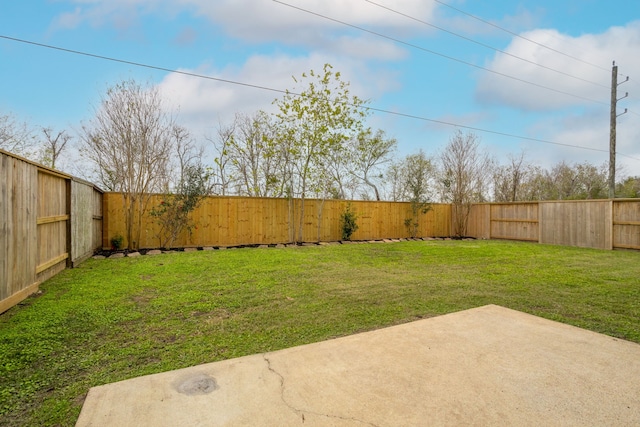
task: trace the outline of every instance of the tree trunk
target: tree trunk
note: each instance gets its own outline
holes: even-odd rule
[[[325,198],[323,198],[320,203],[318,211],[318,220],[317,235],[317,239],[319,243],[321,240],[321,233],[322,219],[323,209],[325,201]]]

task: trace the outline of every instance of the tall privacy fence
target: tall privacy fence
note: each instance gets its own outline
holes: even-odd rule
[[[45,167],[0,150],[0,313],[6,310],[38,290],[39,284],[63,270],[88,258],[102,244],[102,192],[92,184]]]
[[[178,247],[231,246],[285,243],[295,241],[298,235],[299,217],[302,209],[300,200],[218,196],[206,198],[193,213],[193,231],[184,231],[172,245]],[[351,236],[352,240],[373,240],[377,239],[411,237],[404,220],[411,217],[410,204],[405,202],[324,200],[306,199],[304,203],[303,230],[303,242],[336,241],[343,239],[340,218],[349,202],[357,217],[358,230]],[[119,193],[104,193],[104,208],[105,212],[103,246],[109,249],[111,239],[116,236],[126,236],[124,201],[123,195]],[[447,204],[434,204],[429,212],[420,216],[417,231],[417,236],[450,236],[451,206]],[[140,240],[135,246],[142,248],[156,248],[160,246],[159,226],[151,215],[144,215],[141,227]],[[149,207],[157,206],[163,201],[163,195],[153,195]]]
[[[95,249],[111,247],[111,239],[117,235],[126,236],[123,195],[119,193],[104,193],[92,184],[45,167],[0,150],[0,314],[39,289],[38,285],[67,267],[76,265],[91,255]],[[640,250],[640,199],[477,204],[473,206],[468,219],[466,235],[482,239],[509,239],[561,245],[610,249],[623,248]],[[235,197],[208,197],[193,213],[194,229],[178,236],[172,245],[178,247],[233,246],[284,243],[295,241],[302,205],[300,200]],[[400,202],[350,201],[352,209],[356,214],[359,228],[352,236],[352,240],[374,240],[411,237],[410,228],[404,223],[412,216],[410,203]],[[309,242],[342,240],[340,217],[349,202],[334,200],[306,200],[304,204],[303,227],[303,240]],[[418,237],[451,236],[455,210],[449,204],[434,204],[429,212],[419,217],[416,233]],[[135,244],[142,249],[159,247],[159,227],[152,216],[144,214],[140,229],[140,241]],[[153,195],[150,208],[161,203],[163,196]]]
[[[606,249],[633,249],[640,250],[640,199],[605,200],[554,201],[514,203],[481,204],[473,205],[469,218],[467,234],[472,237],[487,239],[499,239],[518,240],[560,245]]]
[[[605,249],[640,249],[640,199],[552,201],[476,204],[472,206],[467,222],[466,236],[482,239],[500,239],[526,241],[550,244]],[[290,242],[296,239],[291,226],[297,223],[301,207],[299,200],[234,197],[208,197],[193,213],[195,228],[191,233],[183,232],[173,245],[178,247],[229,246]],[[373,240],[410,237],[410,231],[405,222],[411,215],[410,203],[394,202],[322,200],[305,200],[303,241],[309,242],[341,240],[340,216],[349,202],[356,213],[359,229],[352,235],[352,240]],[[417,237],[451,236],[454,210],[450,204],[433,204],[431,210],[418,219]],[[112,236],[125,235],[123,197],[118,193],[104,193],[105,214],[103,246],[108,249]],[[143,219],[139,248],[154,248],[159,246],[159,228],[151,216],[147,215]],[[162,200],[162,196],[152,196],[151,205],[156,207]]]

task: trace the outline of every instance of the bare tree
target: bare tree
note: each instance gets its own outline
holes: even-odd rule
[[[351,140],[350,149],[352,168],[351,166],[352,175],[369,187],[374,190],[375,200],[380,201],[379,181],[383,176],[380,170],[382,165],[391,161],[391,157],[397,145],[397,141],[392,138],[387,138],[383,130],[378,130],[374,135],[370,128],[359,134]]]
[[[327,174],[325,183],[321,188],[325,190],[329,198],[336,199],[352,199],[355,192],[360,184],[359,180],[353,173],[354,167],[349,150],[349,143],[345,146],[335,146],[326,153],[323,163]]]
[[[173,189],[177,189],[183,185],[188,175],[192,175],[194,168],[210,173],[203,164],[204,152],[204,147],[195,143],[188,131],[184,128],[176,125],[172,130],[173,138],[175,145],[175,161],[178,163],[170,169],[178,168],[179,173],[176,177],[172,177],[170,184]],[[204,193],[207,194],[211,192],[213,188],[210,188]]]
[[[41,163],[54,169],[57,167],[57,163],[60,156],[67,146],[68,142],[73,138],[64,130],[55,132],[51,127],[43,128],[42,129],[44,136],[43,146],[40,155],[40,161]]]
[[[547,199],[546,195],[549,193],[551,186],[549,179],[549,173],[540,166],[530,166],[527,172],[524,176],[525,179],[521,182],[518,200],[525,201],[538,201]]]
[[[36,155],[36,142],[32,131],[26,122],[22,123],[10,114],[0,114],[0,149],[28,158],[34,158]]]
[[[385,174],[386,178],[384,188],[385,188],[386,200],[397,201],[401,201],[403,197],[403,193],[404,183],[402,182],[402,178],[401,163],[398,161],[393,161],[388,167]]]
[[[493,173],[493,179],[494,201],[499,202],[512,202],[522,200],[523,185],[527,180],[531,172],[531,166],[525,162],[525,156],[523,151],[519,156],[508,155],[509,164],[502,166],[496,168]]]
[[[440,158],[442,170],[441,180],[443,197],[454,206],[453,231],[456,236],[461,237],[466,234],[468,219],[472,203],[486,201],[484,194],[488,177],[491,170],[492,162],[488,155],[480,153],[479,138],[473,133],[464,134],[459,131],[451,137]]]
[[[235,180],[232,171],[233,160],[230,154],[230,150],[234,142],[237,123],[235,119],[233,123],[226,125],[220,122],[217,127],[215,135],[206,137],[209,142],[213,144],[216,155],[214,159],[213,180],[213,190],[215,194],[224,195],[228,195]]]
[[[282,179],[278,172],[278,164],[281,160],[281,152],[271,149],[270,142],[274,137],[274,131],[271,117],[262,110],[253,115],[237,114],[235,118],[234,135],[228,145],[228,154],[231,160],[232,168],[237,179],[240,194],[255,197],[277,197],[282,195],[281,187],[278,182]]]
[[[95,113],[95,117],[82,128],[82,155],[94,165],[97,180],[107,189],[122,192],[125,212],[127,248],[137,249],[140,238],[142,219],[147,209],[152,192],[166,189],[171,167],[170,157],[176,144],[176,135],[185,136],[184,131],[180,130],[173,117],[164,112],[158,89],[151,87],[144,87],[131,79],[117,84],[108,89]]]
[[[600,199],[608,197],[608,165],[604,164],[598,167],[587,162],[582,163],[570,164],[562,160],[545,173],[545,179],[541,180],[541,200],[565,200],[588,199]]]
[[[417,153],[412,154],[399,161],[392,163],[387,170],[388,181],[391,186],[391,199],[394,201],[405,201],[410,202],[410,209],[409,216],[405,219],[404,224],[412,237],[417,237],[419,226],[420,217],[431,209],[431,203],[435,186],[435,168],[433,162],[422,150]]]

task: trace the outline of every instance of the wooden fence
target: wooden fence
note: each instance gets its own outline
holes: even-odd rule
[[[126,236],[122,193],[104,193],[92,184],[47,168],[0,150],[0,314],[38,289],[39,284],[67,267],[76,265],[91,255],[98,247],[111,248],[110,240],[117,235]],[[560,201],[478,204],[473,206],[468,221],[467,236],[484,239],[504,239],[604,249],[624,248],[640,250],[640,199],[618,199],[614,200]],[[195,229],[191,233],[183,232],[174,243],[174,247],[233,246],[296,242],[301,200],[235,197],[208,197],[194,212]],[[352,240],[373,240],[411,237],[405,222],[411,215],[410,203],[400,202],[351,201],[360,228],[352,235]],[[306,199],[303,222],[303,242],[341,241],[340,215],[344,212],[348,202],[339,200],[312,200]],[[420,217],[417,237],[451,236],[452,206],[447,204],[432,204],[432,210]],[[159,226],[149,214],[143,216],[138,248],[160,247]],[[164,196],[153,194],[150,207],[158,205]]]
[[[299,224],[300,200],[265,198],[227,197],[209,197],[192,213],[196,227],[191,234],[184,232],[172,246],[182,247],[231,246],[295,242],[294,227]],[[352,236],[352,240],[368,240],[409,237],[409,231],[404,222],[410,215],[410,204],[397,202],[352,201],[351,205],[358,217],[357,221],[359,228]],[[341,241],[340,215],[344,212],[347,202],[340,200],[314,200],[306,199],[304,209],[303,242]],[[103,198],[105,217],[104,223],[103,248],[111,248],[111,238],[117,235],[126,236],[122,193],[105,193]],[[420,217],[417,236],[450,236],[451,206],[446,204],[433,204],[432,210]],[[159,227],[152,216],[144,215],[140,241],[137,246],[141,248],[159,248]],[[157,206],[164,196],[153,195],[150,205]]]
[[[67,267],[78,263],[90,256],[96,248],[100,247],[102,235],[102,192],[91,184],[0,150],[0,313],[16,304],[37,290],[40,283],[55,275]]]
[[[468,228],[468,236],[485,239],[503,239],[529,241],[549,244],[607,249],[623,248],[628,249],[640,249],[640,199],[616,199],[607,200],[554,201],[534,202],[480,204],[473,206],[469,219]]]

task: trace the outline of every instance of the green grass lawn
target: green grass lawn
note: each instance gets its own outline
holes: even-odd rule
[[[40,296],[32,297],[0,316],[0,424],[9,426],[28,425],[74,425],[89,387],[133,377],[235,357],[285,348],[488,304],[496,304],[640,343],[640,252],[594,250],[497,241],[432,241],[276,249],[243,249],[169,254],[112,260],[91,260],[42,284]]]

